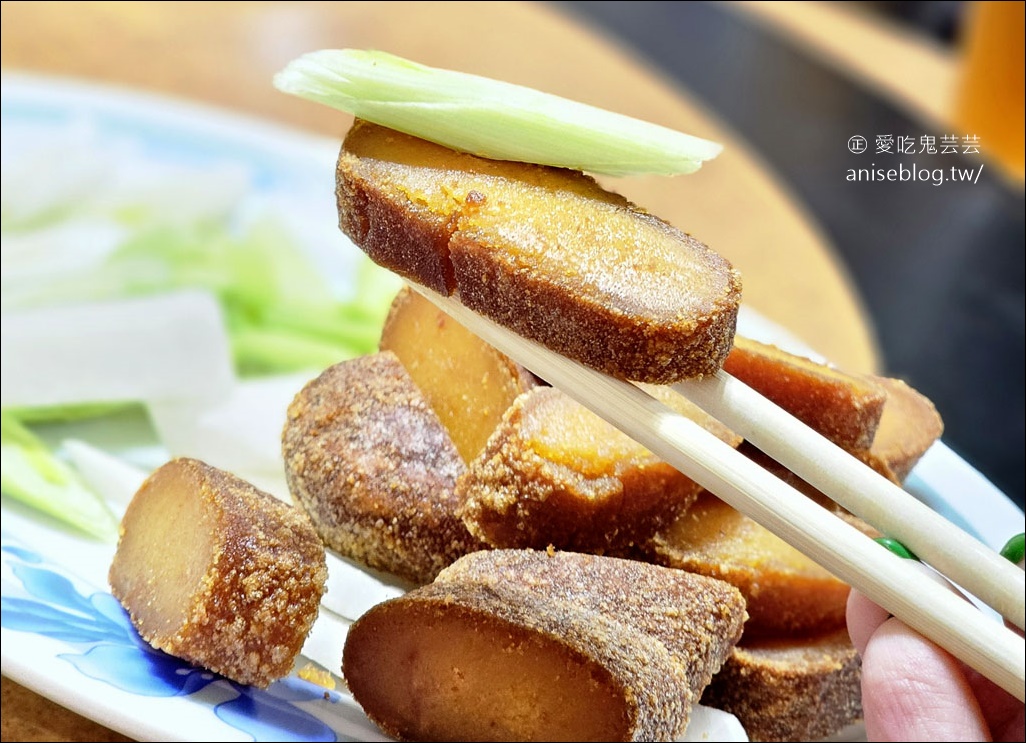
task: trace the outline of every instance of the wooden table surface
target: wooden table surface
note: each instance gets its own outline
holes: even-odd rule
[[[722,142],[726,151],[695,175],[671,179],[654,177],[623,179],[609,185],[699,238],[730,259],[743,274],[745,303],[788,328],[839,365],[855,370],[873,370],[879,357],[858,297],[831,249],[813,221],[749,148],[684,92],[604,38],[547,5],[528,3],[219,2],[119,3],[2,2],[2,71],[47,73],[171,95],[257,116],[340,139],[351,121],[345,114],[278,93],[271,85],[272,75],[297,55],[320,48],[378,48],[433,65],[469,71],[546,90]],[[2,729],[4,740],[124,740],[122,736],[68,711],[4,677]]]

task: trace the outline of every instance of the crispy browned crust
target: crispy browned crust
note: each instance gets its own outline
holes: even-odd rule
[[[861,719],[861,668],[858,656],[845,629],[814,638],[745,642],[735,648],[721,670],[703,693],[701,703],[730,712],[738,717],[752,741],[785,741],[818,740],[834,734]]]
[[[455,481],[466,468],[445,429],[393,353],[383,352],[333,365],[304,387],[289,406],[283,437],[283,454],[290,493],[307,512],[326,546],[365,565],[392,573],[419,584],[429,582],[440,570],[464,553],[481,547],[456,515]]]
[[[344,651],[343,671],[354,697],[386,732],[406,740],[454,740],[466,733],[482,740],[670,740],[684,732],[693,705],[740,635],[745,615],[741,594],[725,583],[638,562],[571,553],[509,550],[469,554],[441,573],[434,583],[371,609],[350,628]],[[433,650],[417,643],[433,634],[451,637],[454,651],[425,676],[424,660]],[[407,678],[415,680],[419,692],[445,698],[444,706],[422,697],[412,710],[401,687]],[[466,657],[456,650],[461,639],[482,648]],[[561,704],[569,705],[571,714],[558,720]],[[587,682],[576,687],[563,678],[585,678]],[[499,700],[489,698],[493,688],[504,696]]]
[[[539,387],[519,396],[508,410],[486,446],[457,483],[460,512],[470,531],[494,547],[543,549],[550,545],[560,549],[624,555],[684,512],[699,493],[699,485],[556,388]],[[678,395],[668,396],[665,389],[653,391],[730,439],[734,435]]]
[[[724,364],[724,370],[744,382],[841,447],[849,451],[868,449],[873,440],[882,415],[887,396],[884,390],[869,377],[849,374],[840,370],[747,338],[736,337],[734,346]]]
[[[327,577],[324,547],[303,513],[231,474],[192,459],[174,459],[154,472],[144,483],[125,512],[117,551],[108,574],[113,594],[124,605],[141,636],[154,647],[243,683],[264,687],[288,674],[317,616]],[[196,580],[180,587],[182,601],[173,611],[153,608],[167,603],[159,594],[185,574]],[[181,508],[186,519],[173,519],[170,513]]]
[[[358,120],[344,142],[337,164],[337,196],[341,229],[376,262],[409,279],[446,295],[456,294],[466,306],[562,354],[618,377],[664,384],[718,370],[731,347],[741,292],[740,277],[727,262],[700,242],[602,188],[591,178],[575,171],[473,157]]]

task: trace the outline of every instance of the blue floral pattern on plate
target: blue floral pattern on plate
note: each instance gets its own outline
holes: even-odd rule
[[[99,591],[84,597],[69,579],[35,552],[19,545],[8,535],[4,533],[1,548],[4,561],[31,598],[3,595],[0,622],[5,629],[42,635],[81,647],[84,651],[63,653],[59,655],[82,674],[134,694],[155,697],[200,695],[212,685],[223,687],[219,696],[229,696],[228,701],[212,702],[215,714],[224,722],[252,736],[254,740],[335,741],[337,737],[333,729],[294,703],[339,697],[319,686],[292,677],[274,683],[264,691],[213,674],[153,648],[140,638],[123,608],[111,594]]]
[[[92,719],[139,739],[387,740],[346,691],[329,690],[293,675],[261,690],[234,682],[157,651],[140,639],[118,602],[107,592],[105,549],[3,498],[2,617],[4,671],[10,678]],[[349,258],[360,256],[337,229],[331,190],[338,143],[228,112],[131,91],[88,85],[75,80],[5,73],[1,112],[5,156],[61,135],[68,141],[84,140],[133,159],[134,165],[198,168],[230,167],[250,180],[239,201],[249,208],[281,212],[305,227],[301,235],[331,273],[348,277]],[[116,453],[148,451],[155,446],[112,424],[99,434]],[[345,625],[337,617],[323,617],[319,652],[334,652],[334,637],[344,638]]]

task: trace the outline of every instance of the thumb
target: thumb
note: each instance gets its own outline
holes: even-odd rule
[[[872,741],[957,740],[990,740],[990,733],[960,663],[946,652],[908,627],[898,619],[892,618],[880,625],[868,640],[863,654],[862,695],[867,738]]]

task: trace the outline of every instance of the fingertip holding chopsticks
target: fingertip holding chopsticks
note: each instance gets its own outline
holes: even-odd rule
[[[669,409],[640,388],[570,360],[520,336],[463,306],[460,302],[411,283],[412,287],[481,338],[597,414],[733,507],[742,512],[1022,701],[1026,700],[1026,644],[1022,636],[937,583],[925,579],[912,561],[902,559],[685,417]],[[673,388],[835,501],[888,536],[900,540],[929,565],[1021,629],[1026,623],[1026,581],[1022,570],[738,380],[723,372],[676,384]]]

